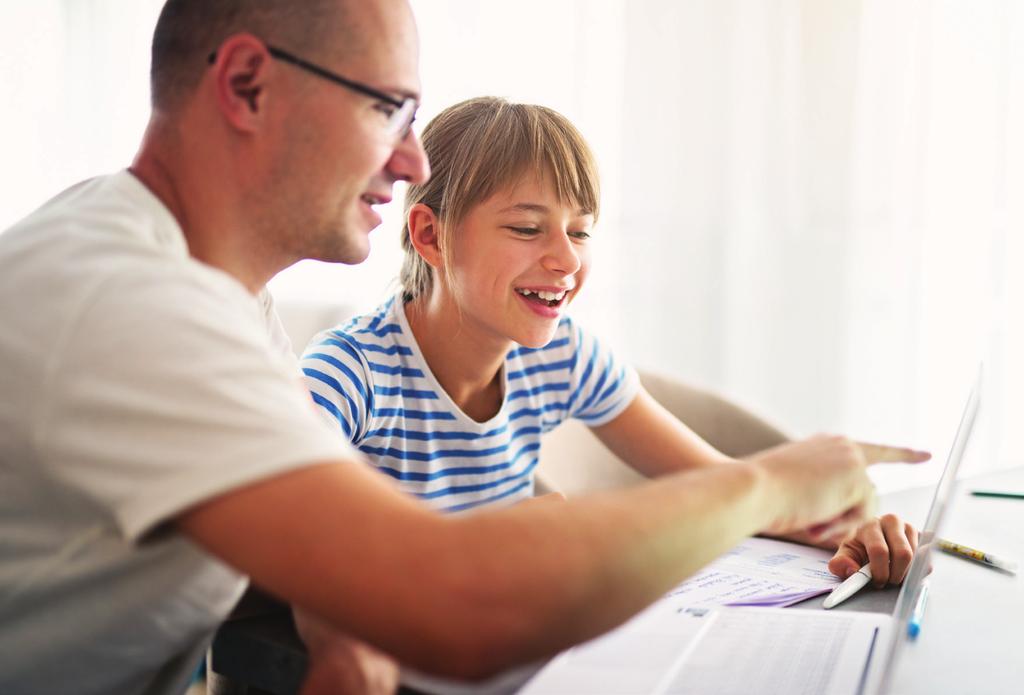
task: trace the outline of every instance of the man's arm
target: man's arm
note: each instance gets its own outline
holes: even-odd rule
[[[761,459],[668,477],[629,489],[552,504],[525,505],[456,516],[437,515],[401,493],[377,473],[356,462],[315,465],[225,493],[180,515],[178,526],[204,547],[282,598],[421,670],[466,678],[487,676],[502,668],[540,658],[598,634],[625,620],[746,536],[767,529],[783,532],[829,519],[873,498],[863,457],[839,438],[822,438],[798,451],[771,452]]]
[[[600,440],[620,458],[639,472],[651,477],[734,462],[716,450],[660,404],[642,388],[629,406],[615,419],[593,430]],[[845,577],[870,560],[876,577],[884,578],[875,582],[884,584],[886,579],[896,583],[901,582],[916,546],[916,531],[892,515],[876,518],[870,516],[869,509],[857,508],[848,512],[845,519],[836,519],[833,524],[784,534],[783,539],[834,550],[841,548],[832,562],[837,573]],[[920,462],[931,458],[927,453],[901,448],[859,444],[869,462],[882,461]]]
[[[630,404],[622,413],[606,424],[592,428],[595,435],[620,459],[648,478],[689,470],[695,470],[723,463],[730,463],[734,460],[718,451],[654,399],[645,389],[641,388]],[[930,459],[930,454],[906,448],[859,444],[869,462],[920,462]]]

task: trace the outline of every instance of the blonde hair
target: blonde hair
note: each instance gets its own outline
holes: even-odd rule
[[[563,115],[543,106],[511,103],[498,97],[480,97],[461,102],[443,111],[428,124],[423,133],[422,140],[433,174],[427,183],[409,186],[405,201],[405,223],[402,230],[401,244],[405,254],[400,276],[403,298],[407,302],[428,292],[433,284],[433,270],[419,254],[409,239],[408,216],[413,206],[424,203],[439,219],[438,242],[446,269],[450,268],[452,233],[473,207],[526,175],[535,174],[550,181],[560,202],[572,204],[597,219],[599,211],[599,179],[593,155],[580,133]]]

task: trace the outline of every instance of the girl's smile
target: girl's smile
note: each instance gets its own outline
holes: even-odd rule
[[[533,287],[529,288],[516,288],[516,291],[527,305],[540,316],[547,318],[556,318],[560,315],[562,306],[568,302],[569,293],[573,287]]]

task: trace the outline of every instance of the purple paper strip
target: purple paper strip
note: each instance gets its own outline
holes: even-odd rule
[[[723,605],[735,607],[750,606],[759,607],[785,607],[794,604],[812,597],[828,593],[834,588],[832,587],[824,587],[826,588],[815,589],[802,592],[755,597],[740,601],[728,603]]]

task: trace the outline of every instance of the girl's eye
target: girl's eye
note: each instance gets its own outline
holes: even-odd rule
[[[569,236],[580,241],[584,241],[590,238],[590,233],[585,231],[572,231],[574,232],[569,232]]]
[[[525,236],[534,236],[540,233],[539,228],[509,226],[508,228],[518,234]]]

